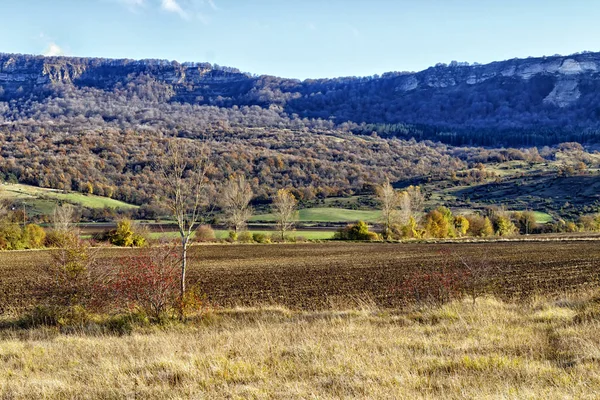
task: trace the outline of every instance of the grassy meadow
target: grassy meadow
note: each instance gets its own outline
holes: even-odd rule
[[[560,301],[536,299],[520,304],[505,303],[491,298],[483,298],[473,305],[470,301],[455,301],[440,307],[423,307],[401,312],[379,310],[366,299],[362,307],[317,312],[291,311],[283,307],[239,308],[211,311],[184,324],[175,322],[161,326],[138,325],[124,336],[95,332],[94,324],[72,328],[66,334],[50,328],[36,328],[25,331],[2,331],[0,345],[0,378],[3,398],[25,399],[38,398],[68,399],[77,398],[109,399],[122,398],[169,399],[207,398],[272,399],[337,399],[341,398],[408,399],[442,398],[446,399],[595,398],[600,387],[600,311],[597,297],[591,295],[586,298],[564,298]]]
[[[377,222],[380,218],[380,211],[376,210],[357,210],[329,207],[317,207],[313,208],[308,208],[299,210],[298,215],[298,221],[303,223],[308,222],[355,222],[361,220],[367,222]],[[251,221],[257,221],[272,222],[276,221],[276,215],[268,213],[270,214],[262,214],[253,216]]]
[[[335,231],[329,230],[320,230],[316,231],[306,230],[295,230],[286,233],[286,237],[290,238],[312,240],[328,240],[333,238]],[[152,239],[176,239],[180,237],[178,232],[152,232],[147,235]],[[268,237],[277,236],[279,232],[271,230],[249,230],[248,232],[253,235],[256,234],[264,235]],[[216,239],[221,240],[229,238],[229,230],[214,230],[215,236]]]
[[[0,186],[0,199],[6,199],[13,202],[18,201],[22,202],[27,205],[27,211],[34,214],[51,215],[55,207],[57,202],[63,201],[69,203],[78,205],[87,208],[97,208],[133,209],[137,208],[137,206],[113,199],[105,197],[74,192],[64,193],[57,190],[43,188],[21,184],[8,184]]]

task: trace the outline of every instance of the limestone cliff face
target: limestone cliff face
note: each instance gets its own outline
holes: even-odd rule
[[[495,78],[516,78],[526,81],[538,76],[551,77],[555,79],[554,88],[543,101],[560,107],[565,107],[577,101],[580,97],[579,84],[582,79],[594,76],[600,71],[600,53],[588,53],[578,55],[523,59],[517,59],[493,63],[485,65],[462,65],[433,67],[419,73],[407,75],[401,78],[396,90],[409,91],[426,88],[445,88],[458,86],[462,84],[471,85],[476,85]]]
[[[102,89],[111,89],[117,84],[125,85],[142,77],[149,77],[157,82],[175,87],[178,91],[193,94],[195,87],[216,86],[211,88],[216,93],[223,89],[223,83],[232,84],[248,81],[249,77],[234,69],[224,68],[216,68],[206,63],[187,63],[183,64],[161,60],[145,60],[139,61],[60,57],[36,57],[17,55],[0,55],[0,87],[9,92],[20,90],[25,91],[32,90],[51,84],[65,84],[83,87],[87,86]]]

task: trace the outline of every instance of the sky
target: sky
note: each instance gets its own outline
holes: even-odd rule
[[[346,76],[368,76],[391,71],[419,71],[441,62],[461,61],[485,63],[499,60],[600,50],[600,2],[592,0],[283,0],[0,0],[0,52],[91,57],[142,59],[148,58],[212,63],[237,68],[245,72],[301,79]]]

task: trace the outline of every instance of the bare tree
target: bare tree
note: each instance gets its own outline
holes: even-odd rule
[[[424,197],[419,186],[409,186],[408,188],[399,194],[400,198],[399,205],[399,222],[403,225],[408,224],[411,217],[415,217],[417,220],[416,216],[423,211],[424,201]]]
[[[377,187],[376,192],[377,198],[381,206],[382,215],[381,219],[384,225],[383,234],[384,239],[389,239],[391,235],[392,226],[399,221],[400,217],[398,209],[402,203],[403,197],[398,194],[390,183],[388,179],[381,185]]]
[[[165,202],[177,224],[181,242],[181,256],[180,295],[182,299],[185,294],[186,286],[187,253],[194,230],[201,219],[206,201],[207,180],[206,175],[209,165],[206,150],[195,145],[192,141],[185,140],[169,141],[167,154],[160,168],[165,192]]]
[[[273,211],[276,216],[278,229],[281,234],[281,239],[285,241],[285,233],[293,227],[296,217],[296,213],[297,201],[293,194],[287,189],[279,189],[273,200]]]
[[[65,204],[61,205],[57,205],[54,210],[53,215],[53,229],[57,232],[66,234],[74,231],[75,219],[75,210],[73,206],[69,204]]]
[[[225,215],[224,219],[227,224],[234,229],[236,233],[245,228],[253,212],[252,208],[249,204],[253,196],[252,188],[243,175],[231,176],[224,186],[222,190],[220,202]]]
[[[400,193],[399,194],[399,210],[398,208],[399,222],[403,225],[407,225],[413,213],[410,195],[405,191]]]
[[[495,265],[486,255],[475,257],[464,256],[458,253],[454,256],[458,262],[459,266],[463,268],[464,272],[462,285],[466,295],[470,297],[474,305],[477,298],[487,294],[493,294],[495,283],[503,276],[508,276],[508,270],[499,265]]]
[[[425,199],[420,187],[421,186],[410,186],[406,191],[410,199],[411,208],[412,212],[411,216],[414,216],[419,213],[423,212]]]

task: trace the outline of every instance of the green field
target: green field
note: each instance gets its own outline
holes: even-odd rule
[[[309,240],[325,240],[332,239],[335,232],[333,231],[320,231],[292,231],[286,234],[287,237],[302,238]],[[167,238],[175,239],[179,237],[179,232],[153,232],[149,234],[152,239]],[[229,231],[225,230],[214,230],[216,239],[227,239],[229,236]],[[279,234],[275,231],[257,230],[251,230],[250,233],[255,234],[263,234],[268,236]]]
[[[550,214],[543,212],[538,211],[534,211],[535,219],[537,223],[544,224],[552,221],[554,219],[553,218]]]
[[[376,222],[380,216],[380,211],[374,210],[355,210],[336,208],[308,208],[299,211],[298,222],[353,222],[361,220],[368,222]],[[263,214],[252,217],[251,221],[259,221],[272,222],[276,220],[276,216],[273,214]]]
[[[303,238],[309,240],[323,240],[332,239],[335,232],[333,231],[293,231],[285,234],[289,236],[297,238]],[[215,236],[219,239],[223,239],[228,238],[229,231],[223,230],[215,230]],[[277,235],[279,233],[275,231],[251,230],[250,233],[255,234],[273,235]]]
[[[15,201],[21,201],[29,207],[28,211],[34,214],[51,214],[57,202],[62,201],[88,208],[92,208],[96,209],[103,208],[128,209],[139,208],[137,206],[117,200],[99,196],[82,194],[76,192],[64,193],[56,190],[20,184],[0,185],[0,198]]]

